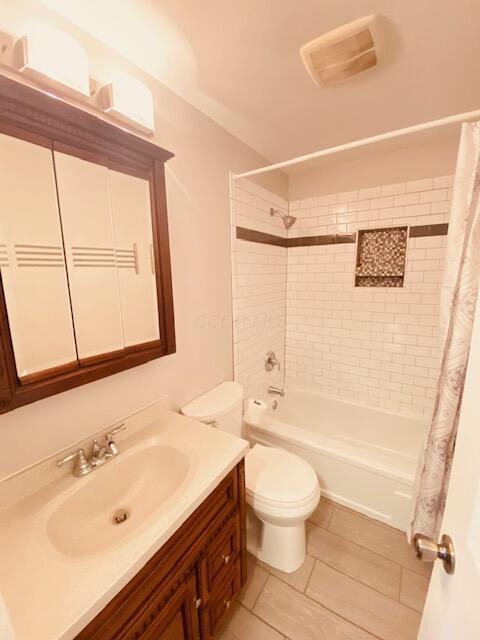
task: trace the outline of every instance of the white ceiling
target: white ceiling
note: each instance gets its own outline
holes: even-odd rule
[[[209,115],[221,125],[273,162],[363,137],[456,113],[480,108],[480,0],[182,0],[42,0],[45,4],[127,57]],[[386,45],[382,66],[335,87],[319,88],[309,79],[298,54],[302,44],[346,22],[371,13],[382,15]]]

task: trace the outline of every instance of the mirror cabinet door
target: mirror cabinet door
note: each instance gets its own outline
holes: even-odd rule
[[[124,343],[127,348],[160,340],[155,263],[153,248],[151,203],[150,198],[150,182],[145,179],[110,170],[110,193],[115,241]]]
[[[124,345],[120,309],[113,227],[110,202],[109,171],[105,166],[84,160],[77,157],[55,151],[54,155],[60,208],[78,355],[81,364],[85,365],[124,350]]]
[[[0,258],[2,281],[18,378],[24,385],[39,378],[39,373],[54,369],[58,373],[77,368],[77,360],[57,198],[52,152],[48,148],[0,133]]]

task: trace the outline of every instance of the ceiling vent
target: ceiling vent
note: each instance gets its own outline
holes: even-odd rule
[[[300,50],[301,57],[311,77],[318,86],[329,86],[343,81],[377,65],[378,61],[379,35],[379,20],[377,15],[370,15],[337,28],[306,44]]]

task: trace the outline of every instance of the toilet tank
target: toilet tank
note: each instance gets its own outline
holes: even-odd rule
[[[222,430],[242,438],[243,389],[239,383],[231,381],[226,381],[215,387],[181,408],[181,412],[186,416],[207,424],[215,426]]]

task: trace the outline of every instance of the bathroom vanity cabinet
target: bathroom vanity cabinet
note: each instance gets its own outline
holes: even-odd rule
[[[230,608],[246,579],[246,547],[244,461],[242,460],[221,482],[172,537],[122,590],[88,625],[75,639],[82,640],[214,640],[226,619]]]

